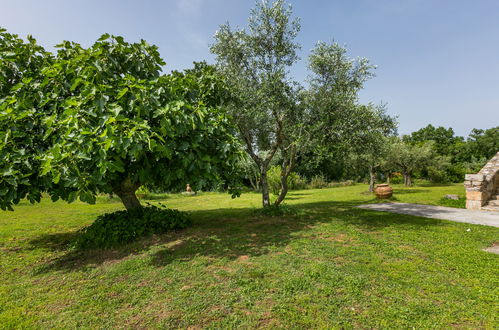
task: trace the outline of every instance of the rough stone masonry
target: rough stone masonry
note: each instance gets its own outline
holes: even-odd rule
[[[480,210],[487,202],[491,198],[496,195],[499,188],[499,152],[497,152],[495,156],[476,174],[466,174],[464,184],[466,191],[466,208],[473,210]]]

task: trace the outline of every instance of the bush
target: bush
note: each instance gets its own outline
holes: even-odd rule
[[[267,173],[269,186],[270,191],[275,195],[277,195],[280,193],[281,185],[281,170],[280,166],[272,166]],[[292,172],[288,177],[288,189],[293,190],[306,189],[306,181],[296,173]]]
[[[329,188],[342,187],[347,186],[351,186],[355,184],[356,183],[352,180],[345,180],[347,181],[335,182],[330,182],[325,185]]]
[[[269,206],[257,209],[254,212],[255,214],[260,216],[277,217],[289,215],[298,215],[299,213],[297,209],[284,203],[280,205],[275,205],[273,204]]]
[[[189,226],[191,222],[189,216],[184,212],[168,208],[160,203],[161,208],[156,206],[150,206],[128,211],[128,210],[117,211],[112,213],[107,213],[99,216],[91,225],[80,230],[80,235],[75,244],[77,248],[109,248],[125,244],[136,240],[142,237],[154,234],[164,233],[170,230],[185,228]]]
[[[450,179],[446,170],[435,167],[429,167],[427,170],[429,180],[435,183],[446,183],[450,182]]]
[[[328,186],[328,183],[324,177],[325,176],[319,175],[315,175],[311,180],[308,186],[309,188],[314,189],[319,189],[324,188]]]
[[[401,174],[397,174],[393,176],[390,179],[390,184],[399,184],[403,183],[403,176]]]
[[[466,208],[466,198],[463,198],[461,197],[457,200],[449,199],[445,198],[441,198],[438,202],[438,205],[451,207],[460,208]]]

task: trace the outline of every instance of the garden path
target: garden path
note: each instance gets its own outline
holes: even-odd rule
[[[491,226],[495,227],[499,227],[499,212],[491,211],[471,210],[447,207],[440,206],[416,204],[402,203],[380,203],[378,204],[368,204],[356,206],[360,208],[401,214],[405,214],[430,218],[440,219],[458,222]]]

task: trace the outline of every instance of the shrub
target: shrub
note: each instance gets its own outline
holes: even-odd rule
[[[449,199],[445,198],[441,198],[438,202],[438,205],[451,207],[460,208],[466,208],[466,198],[463,198],[461,197],[457,200]]]
[[[348,180],[340,182],[341,186],[351,186],[355,184],[356,183],[352,180]]]
[[[429,180],[435,183],[446,183],[450,182],[450,180],[448,174],[446,170],[435,167],[429,167],[427,170]]]
[[[355,184],[356,183],[352,180],[345,180],[347,181],[335,182],[330,182],[326,184],[326,187],[331,188],[347,186],[351,186]]]
[[[324,188],[328,186],[328,184],[324,176],[320,175],[315,175],[311,180],[308,186],[309,188],[314,189],[319,189]]]
[[[184,212],[168,208],[160,203],[161,208],[156,206],[150,206],[132,210],[123,210],[101,215],[89,226],[82,229],[78,238],[75,244],[76,248],[109,248],[125,244],[136,240],[142,237],[154,234],[164,233],[170,230],[185,228],[189,226],[191,222],[189,216]]]
[[[270,191],[275,195],[279,194],[281,187],[281,170],[280,166],[272,166],[267,173],[269,186]],[[296,173],[292,172],[288,177],[288,189],[291,190],[306,189],[306,181]]]
[[[399,184],[403,183],[403,177],[402,175],[397,173],[398,174],[396,174],[390,178],[390,184]]]
[[[306,189],[307,185],[306,179],[302,177],[298,174],[294,172],[292,172],[289,177],[291,178],[289,183],[290,189],[291,190],[299,190]]]
[[[275,205],[273,204],[269,206],[262,208],[257,209],[253,212],[257,215],[261,216],[276,217],[290,215],[297,215],[299,214],[298,210],[293,207],[283,203],[283,204],[279,205]]]

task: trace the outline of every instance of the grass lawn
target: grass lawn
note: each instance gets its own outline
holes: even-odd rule
[[[436,220],[353,208],[357,204],[374,201],[372,195],[363,193],[368,186],[357,186],[290,192],[287,203],[299,212],[294,216],[268,217],[255,212],[261,203],[259,194],[248,193],[235,200],[224,194],[204,193],[195,196],[167,195],[160,201],[171,207],[191,212],[195,224],[191,228],[145,239],[116,250],[71,251],[68,246],[78,229],[91,223],[98,214],[123,208],[119,202],[101,197],[96,205],[53,203],[48,199],[37,205],[22,203],[12,212],[0,212],[0,328],[21,328],[97,328],[203,327],[214,328],[242,327],[331,328],[424,328],[498,328],[499,256],[481,250],[499,240],[499,228]],[[462,184],[441,186],[422,185],[411,188],[395,187],[395,199],[401,202],[437,204],[446,193],[464,195]]]

